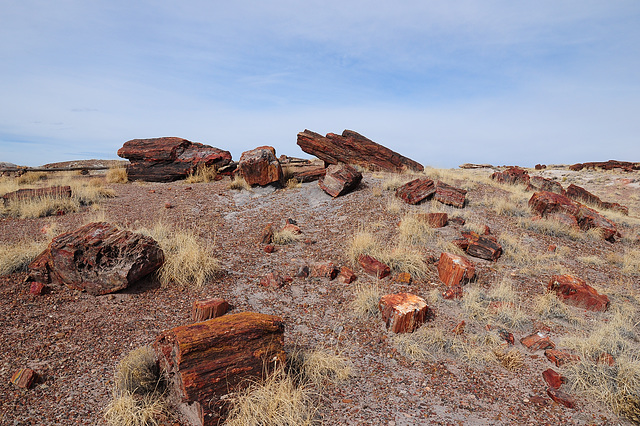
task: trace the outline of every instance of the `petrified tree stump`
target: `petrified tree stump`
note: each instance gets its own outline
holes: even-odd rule
[[[449,253],[443,252],[440,257],[437,268],[438,270],[440,280],[448,286],[456,286],[468,282],[474,278],[475,274],[475,265],[465,257]]]
[[[284,176],[282,168],[275,154],[275,149],[270,146],[263,146],[247,151],[243,152],[239,161],[237,170],[249,185],[253,186],[257,185],[264,186],[274,183],[284,185]]]
[[[161,369],[167,374],[171,401],[177,405],[179,410],[192,425],[216,425],[225,418],[228,408],[228,399],[224,396],[238,391],[249,384],[249,380],[262,378],[277,365],[285,362],[284,341],[284,321],[278,317],[256,313],[246,312],[226,315],[206,321],[178,327],[165,332],[158,337],[154,345]]]
[[[425,300],[415,295],[408,293],[397,293],[383,296],[379,302],[379,309],[386,324],[386,328],[395,333],[400,333],[413,332],[425,322],[431,314]]]

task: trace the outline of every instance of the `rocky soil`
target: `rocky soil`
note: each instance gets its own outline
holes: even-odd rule
[[[429,212],[433,204],[411,206],[403,204],[397,212],[386,207],[394,193],[381,190],[384,174],[366,173],[355,192],[333,199],[312,182],[293,189],[255,188],[251,191],[227,190],[228,178],[214,183],[188,184],[182,182],[109,185],[118,195],[102,203],[100,209],[54,217],[28,220],[0,218],[0,243],[7,244],[26,239],[43,239],[43,228],[55,222],[61,233],[98,218],[132,229],[150,227],[159,220],[177,228],[190,228],[214,247],[224,271],[201,290],[159,286],[152,278],[116,294],[96,296],[63,287],[54,287],[48,295],[31,297],[22,272],[0,278],[0,425],[104,424],[102,414],[111,397],[114,367],[132,349],[152,343],[162,331],[189,322],[193,300],[222,296],[234,306],[233,312],[252,311],[281,316],[286,321],[285,338],[287,348],[324,348],[339,352],[353,361],[353,376],[345,382],[329,387],[320,396],[319,420],[325,424],[419,425],[501,424],[628,424],[603,404],[576,396],[577,407],[571,410],[548,399],[541,372],[552,366],[541,352],[529,353],[518,340],[544,326],[554,340],[566,334],[567,328],[553,321],[541,325],[531,312],[531,325],[514,331],[516,346],[526,357],[523,368],[511,372],[495,362],[477,366],[451,357],[416,361],[401,355],[380,318],[356,319],[350,306],[358,285],[377,282],[349,261],[345,251],[353,235],[362,229],[370,229],[382,240],[396,242],[398,223],[407,212]],[[637,293],[639,276],[625,276],[616,268],[605,265],[585,265],[577,260],[580,256],[605,256],[639,245],[632,241],[575,241],[564,238],[544,236],[516,227],[514,218],[496,214],[482,199],[506,197],[509,193],[489,184],[474,184],[458,178],[444,178],[448,183],[468,188],[468,206],[463,209],[448,208],[451,217],[464,213],[468,221],[489,226],[494,235],[509,233],[525,238],[532,254],[546,251],[550,244],[569,248],[569,254],[561,260],[565,269],[606,290],[610,282],[625,282]],[[640,216],[640,177],[639,173],[575,172],[559,168],[530,173],[581,185],[606,200],[630,206],[630,216]],[[474,285],[487,288],[509,274],[526,300],[543,292],[551,271],[524,275],[505,260],[490,262],[474,258],[478,279]],[[293,277],[299,268],[321,260],[352,267],[359,278],[352,284],[316,278],[297,278],[279,290],[259,286],[260,279],[272,271]],[[259,237],[268,222],[282,228],[288,218],[296,220],[304,235],[298,243],[276,247],[275,253],[265,253]],[[406,285],[388,278],[378,281],[383,293],[409,292],[426,298],[433,289],[444,289],[432,264],[426,278]],[[437,318],[424,326],[450,330],[466,317],[459,302],[439,300],[434,308]],[[41,374],[41,381],[29,391],[21,389],[8,382],[14,370],[27,366]],[[459,227],[449,225],[436,231],[449,241],[459,237]],[[439,247],[425,247],[425,254],[440,256]],[[581,311],[587,322],[598,316]],[[492,171],[479,169],[472,173],[489,175]],[[608,291],[614,305],[619,300]]]

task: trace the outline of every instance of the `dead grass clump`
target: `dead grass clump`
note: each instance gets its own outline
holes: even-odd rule
[[[55,215],[71,213],[78,211],[81,205],[74,198],[70,198],[58,196],[51,197],[40,197],[11,202],[5,207],[0,209],[3,214],[22,219],[28,219],[44,217]]]
[[[207,183],[215,181],[217,174],[217,170],[215,166],[208,166],[203,164],[199,164],[194,170],[190,171],[185,180],[186,183]]]
[[[22,175],[15,178],[17,185],[21,186],[28,185],[32,185],[41,181],[47,180],[48,176],[47,172],[27,172]]]
[[[524,365],[524,355],[518,350],[514,348],[510,350],[505,352],[503,348],[500,348],[493,351],[493,352],[497,359],[507,370],[512,371],[518,370],[520,368]]]
[[[220,271],[220,264],[214,255],[212,248],[202,243],[193,231],[175,230],[164,224],[158,223],[151,229],[143,229],[138,231],[153,238],[158,242],[164,253],[165,261],[158,273],[162,285],[167,285],[171,283],[175,283],[183,287],[190,287],[201,288]]]
[[[128,182],[128,178],[127,169],[125,166],[118,166],[116,167],[112,167],[107,170],[106,175],[106,182],[109,183],[123,184]]]
[[[414,177],[410,175],[398,174],[390,174],[382,183],[382,189],[389,191],[394,191],[403,185],[414,179]]]
[[[551,219],[545,219],[545,218],[534,220],[527,218],[523,218],[518,220],[517,224],[520,228],[535,232],[544,235],[570,239],[576,241],[585,239],[584,233],[578,228],[573,227]]]
[[[629,249],[625,251],[622,257],[622,271],[624,274],[635,275],[640,275],[640,249]]]
[[[127,392],[123,392],[119,394],[115,394],[113,399],[108,405],[104,414],[104,418],[107,423],[114,426],[156,426],[160,424],[159,418],[167,413],[168,409],[167,404],[164,398],[160,398],[154,395],[137,395]]]
[[[380,250],[374,253],[373,257],[385,264],[388,265],[393,272],[400,273],[405,272],[411,274],[413,278],[422,279],[427,276],[428,267],[424,260],[424,255],[419,251],[409,246],[401,244],[391,249]]]
[[[462,300],[462,308],[469,316],[481,323],[499,323],[509,328],[522,328],[529,323],[529,317],[522,309],[518,294],[514,289],[510,280],[504,279],[496,286],[492,287],[488,293],[485,293],[477,287],[469,287],[465,289],[465,295]]]
[[[128,353],[117,366],[115,376],[115,382],[116,386],[119,390],[128,392],[134,394],[147,394],[161,390],[162,386],[159,369],[156,363],[156,357],[152,346],[143,346]]]
[[[347,249],[347,254],[350,260],[353,264],[357,264],[358,260],[361,255],[373,255],[378,249],[378,244],[373,235],[369,232],[360,229],[352,238]]]
[[[225,424],[233,426],[258,425],[268,426],[287,425],[314,425],[314,416],[317,411],[317,407],[310,387],[303,384],[297,384],[295,378],[285,372],[282,367],[275,371],[264,381],[254,383],[236,397]]]
[[[295,178],[289,178],[291,179],[287,179],[286,182],[285,187],[288,189],[294,189],[299,188],[302,186],[300,182]]]
[[[7,275],[11,273],[26,271],[27,267],[40,253],[46,249],[47,245],[46,241],[32,241],[22,241],[18,243],[9,245],[0,245],[0,276]]]
[[[475,222],[469,222],[467,221],[464,226],[462,230],[469,232],[474,232],[480,235],[484,234],[485,230],[485,225],[480,224]]]
[[[493,199],[487,202],[488,205],[491,205],[491,208],[496,214],[513,217],[527,217],[531,215],[530,210],[527,205],[526,201],[524,202],[516,197],[512,196],[508,198]]]
[[[279,245],[286,245],[297,242],[302,238],[302,234],[297,233],[289,229],[285,229],[279,230],[274,231],[272,239],[272,243]]]
[[[355,288],[354,300],[351,303],[351,307],[355,316],[361,318],[368,318],[377,316],[379,312],[379,303],[382,293],[379,284],[375,283],[376,284],[357,284]]]
[[[390,197],[387,201],[386,205],[385,206],[386,211],[391,214],[398,214],[402,212],[402,203],[395,197]]]
[[[402,220],[398,228],[401,244],[418,245],[425,245],[431,242],[432,238],[436,231],[426,221],[418,219],[418,216],[411,214],[407,214]]]
[[[583,320],[572,312],[572,308],[561,301],[554,292],[545,292],[545,293],[536,297],[533,302],[533,312],[537,314],[542,320],[548,319],[553,320],[557,319],[562,320],[574,325],[582,323]]]
[[[246,181],[243,177],[238,174],[236,174],[230,181],[228,185],[228,188],[234,190],[251,190],[251,187]]]
[[[352,370],[352,363],[347,358],[325,350],[314,350],[302,353],[302,370],[305,381],[312,383],[317,387],[321,387],[328,383],[339,383],[349,378]]]

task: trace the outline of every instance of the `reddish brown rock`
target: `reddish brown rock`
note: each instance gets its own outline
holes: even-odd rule
[[[440,280],[448,286],[456,286],[471,281],[475,276],[475,265],[465,257],[449,253],[443,252],[440,257],[437,267]]]
[[[351,283],[357,279],[357,277],[353,271],[349,268],[344,266],[340,268],[340,272],[338,276],[338,280],[342,283],[347,284]]]
[[[329,166],[324,177],[318,180],[318,183],[321,189],[334,198],[348,193],[355,189],[362,179],[362,174],[354,168],[346,164],[338,164]]]
[[[549,282],[547,287],[549,291],[554,291],[558,297],[566,303],[574,306],[594,311],[605,311],[609,305],[609,298],[605,295],[600,294],[583,280],[577,277],[569,275],[554,275]]]
[[[275,154],[275,148],[268,146],[263,146],[247,151],[243,152],[239,161],[237,171],[245,180],[250,186],[265,186],[274,183],[280,185],[284,185],[284,176],[282,168]]]
[[[619,237],[620,233],[618,232],[615,224],[602,216],[595,210],[582,205],[581,205],[576,216],[576,219],[580,228],[585,231],[591,229],[596,228],[601,231],[603,239],[613,242],[615,237]]]
[[[568,227],[578,229],[580,228],[576,217],[571,215],[567,213],[555,212],[557,213],[552,213],[546,216],[547,219],[550,219],[563,224]]]
[[[532,176],[530,179],[530,189],[537,191],[546,191],[561,194],[565,193],[564,189],[561,184],[557,182],[550,179],[538,176]]]
[[[269,223],[270,224],[267,224],[263,230],[260,241],[263,244],[268,244],[266,245],[272,244],[274,232],[273,228],[273,224]]]
[[[302,183],[316,181],[325,175],[326,169],[323,161],[317,160],[311,160],[288,157],[284,155],[280,155],[279,161],[285,172],[285,177],[288,179],[294,179]]]
[[[185,139],[174,137],[162,137],[164,138],[136,139],[128,141],[118,151],[118,156],[129,159],[130,163],[127,168],[128,180],[136,180],[160,182],[167,182],[185,178],[196,170],[198,166],[209,166],[220,168],[230,163],[231,159],[231,153],[204,144],[191,142]]]
[[[465,200],[467,191],[459,188],[454,187],[445,183],[441,181],[437,181],[435,185],[436,190],[435,192],[434,199],[444,204],[453,206],[459,208],[463,208],[465,204]]]
[[[213,299],[199,300],[194,301],[192,307],[192,320],[195,322],[199,322],[219,317],[227,313],[230,307],[228,302],[221,298],[211,298]]]
[[[572,362],[576,362],[580,360],[580,357],[577,355],[571,354],[567,352],[554,349],[547,349],[544,353],[548,360],[553,363],[558,367],[560,367],[568,363]]]
[[[367,274],[373,275],[381,279],[387,277],[390,273],[390,267],[379,261],[371,256],[367,255],[361,255],[358,259],[360,264]]]
[[[340,272],[340,271],[334,263],[330,262],[318,262],[313,264],[311,268],[310,275],[312,277],[329,278],[327,279],[332,280],[336,278]]]
[[[2,196],[3,202],[5,206],[14,201],[21,201],[42,198],[71,198],[72,195],[71,186],[55,186],[53,187],[30,189],[25,188],[15,191],[7,193]]]
[[[490,177],[500,183],[507,184],[516,184],[529,185],[530,178],[527,171],[522,169],[518,167],[511,167],[502,172],[495,172]]]
[[[497,330],[498,335],[506,342],[510,345],[514,345],[515,343],[515,339],[513,334],[505,329],[501,328]]]
[[[409,293],[397,293],[383,296],[379,302],[379,309],[386,324],[387,329],[395,333],[400,333],[413,332],[425,322],[431,314],[429,309],[424,299]]]
[[[412,277],[410,273],[405,272],[401,272],[396,275],[393,279],[394,282],[402,284],[411,284],[412,282]]]
[[[547,168],[547,166],[542,164],[536,164],[534,168],[536,169],[534,170],[542,170]]]
[[[624,171],[629,172],[636,170],[640,170],[640,163],[627,162],[614,160],[610,160],[605,162],[596,162],[578,163],[570,166],[569,169],[575,171],[579,171],[585,168],[590,169],[588,168],[594,169],[599,168],[603,170],[607,170],[620,169]]]
[[[46,250],[37,257],[29,266],[28,282],[51,283],[89,292],[94,295],[111,293],[128,287],[161,267],[164,261],[164,255],[157,243],[150,237],[120,229],[105,222],[88,224],[71,232],[62,234],[54,238]]]
[[[558,389],[548,388],[547,391],[548,396],[556,402],[565,406],[572,409],[575,408],[575,400],[569,395],[562,391]]]
[[[281,276],[278,272],[272,272],[263,277],[260,281],[260,285],[265,287],[277,289],[283,287],[286,283],[291,281],[291,278]]]
[[[316,181],[324,177],[326,174],[327,169],[323,166],[317,165],[308,168],[304,170],[294,170],[292,174],[291,173],[291,178],[296,179],[299,183],[304,183]]]
[[[287,232],[289,232],[296,235],[302,234],[302,231],[300,227],[295,224],[289,223],[287,223],[282,229],[282,231]]]
[[[607,209],[617,211],[624,215],[628,215],[628,207],[620,205],[621,204],[602,201],[598,196],[577,185],[572,184],[567,188],[566,195],[574,200],[581,202],[603,209]]]
[[[421,221],[427,223],[430,227],[434,228],[438,228],[445,227],[448,222],[448,213],[422,213],[415,216]]]
[[[272,253],[277,250],[273,244],[268,244],[263,248],[264,252],[268,253]]]
[[[525,337],[520,340],[521,344],[526,347],[529,351],[534,352],[538,350],[553,349],[555,348],[555,344],[550,340],[548,336],[541,332],[537,332]]]
[[[452,243],[453,244],[461,249],[461,250],[466,251],[469,246],[469,241],[465,238],[459,238],[461,239],[456,239],[451,241]]]
[[[315,156],[329,164],[335,164],[342,163],[358,165],[368,169],[396,172],[400,172],[408,170],[417,171],[423,171],[424,167],[420,164],[393,151],[353,131],[346,130],[340,135],[330,133],[324,136],[308,130],[297,134],[297,143],[304,152]]]
[[[411,181],[399,187],[395,192],[396,196],[400,198],[407,203],[413,205],[418,204],[434,194],[436,190],[433,180],[426,178],[419,178]]]
[[[33,370],[29,368],[21,368],[14,373],[11,378],[10,382],[19,387],[25,389],[30,389],[36,382],[38,378],[37,373]]]
[[[154,346],[160,367],[167,377],[169,399],[176,404],[183,415],[194,425],[216,425],[223,421],[229,407],[229,399],[223,396],[242,390],[255,380],[260,380],[274,368],[285,363],[284,340],[284,321],[278,317],[256,313],[245,312],[225,315],[214,319],[174,328],[161,334],[157,339]]]
[[[464,320],[459,323],[456,326],[452,331],[453,334],[460,335],[464,333],[466,323]]]
[[[442,294],[443,298],[448,300],[457,299],[461,299],[464,295],[462,287],[459,285],[455,285],[447,288]]]
[[[309,276],[310,272],[310,268],[306,265],[304,265],[299,268],[295,276],[299,278],[306,278]]]
[[[557,372],[550,368],[542,372],[543,378],[549,387],[553,389],[559,389],[564,382],[565,382],[565,378]]]
[[[468,255],[496,262],[502,253],[502,247],[495,239],[495,237],[484,235],[479,235],[474,232],[462,232],[463,237],[469,242],[466,251]]]
[[[30,286],[30,288],[29,293],[33,296],[39,296],[45,294],[47,290],[47,288],[43,283],[39,282],[32,282]]]
[[[451,217],[453,218],[448,218],[448,222],[459,226],[464,226],[466,222],[464,218],[458,217]]]

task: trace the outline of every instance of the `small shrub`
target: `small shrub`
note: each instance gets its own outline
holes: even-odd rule
[[[387,200],[387,202],[385,206],[386,211],[391,214],[398,214],[402,212],[402,208],[403,208],[402,204],[396,197],[392,197]]]
[[[291,178],[286,180],[286,185],[284,186],[288,189],[294,189],[299,188],[302,186],[300,182],[295,178]]]
[[[345,357],[323,350],[315,350],[302,353],[302,370],[304,375],[304,379],[318,387],[322,387],[326,383],[336,383],[341,382],[350,377],[352,369],[352,363]]]
[[[272,239],[273,244],[282,245],[286,245],[297,242],[302,238],[302,234],[295,233],[291,230],[287,229],[279,230],[274,231]]]
[[[114,183],[123,184],[128,182],[128,178],[127,171],[126,167],[122,166],[118,166],[116,167],[112,167],[107,170],[106,177],[106,183]]]
[[[215,166],[198,165],[195,170],[196,171],[191,171],[185,179],[185,183],[207,183],[215,181],[217,174],[217,170]]]
[[[143,346],[128,353],[117,366],[115,376],[115,384],[118,390],[134,394],[147,394],[161,390],[162,386],[161,378],[154,351],[151,346]]]
[[[251,190],[251,187],[246,181],[243,177],[238,174],[236,174],[233,178],[228,184],[228,188],[234,190]]]

